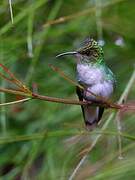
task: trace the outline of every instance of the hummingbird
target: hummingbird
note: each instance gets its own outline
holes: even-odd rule
[[[114,89],[116,85],[116,81],[115,76],[108,66],[105,63],[104,59],[104,55],[102,47],[92,38],[88,38],[88,39],[84,41],[83,45],[78,49],[75,51],[68,52],[62,53],[56,56],[57,57],[61,57],[67,55],[73,55],[76,59],[77,64],[76,67],[76,75],[78,83],[82,86],[83,86],[83,89],[78,86],[76,88],[76,92],[78,96],[80,101],[84,101],[85,102],[89,101],[98,103],[98,102],[102,100],[99,98],[98,100],[97,96],[107,99],[110,98],[113,93]],[[99,123],[102,117],[104,111],[104,107],[99,106],[83,105],[81,106],[85,124],[86,125],[86,129],[91,130],[93,130]]]

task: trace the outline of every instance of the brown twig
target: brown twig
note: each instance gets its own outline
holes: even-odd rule
[[[6,80],[7,81],[15,85],[20,88],[23,92],[28,93],[30,93],[31,92],[28,87],[25,86],[21,81],[17,79],[13,73],[6,67],[2,64],[0,64],[0,66],[5,72],[9,77],[7,77],[1,73],[0,72],[0,76]]]
[[[66,99],[53,97],[45,96],[33,93],[32,94],[32,98],[37,99],[38,99],[51,102],[62,103],[67,104],[78,105],[82,105],[91,104],[91,102],[85,102],[72,99],[70,100],[71,99]]]
[[[76,105],[86,105],[88,104],[94,106],[101,106],[107,108],[111,108],[119,110],[125,110],[123,109],[130,110],[135,110],[135,106],[132,105],[134,104],[125,104],[125,105],[117,103],[113,103],[109,100],[107,100],[102,97],[96,95],[92,92],[90,90],[89,94],[90,93],[98,98],[99,102],[84,101],[80,101],[73,99],[68,99],[60,98],[45,96],[35,93],[29,90],[29,88],[25,86],[22,82],[15,77],[13,73],[11,73],[9,69],[7,69],[4,65],[0,64],[0,68],[1,66],[5,72],[6,73],[12,78],[11,81],[13,84],[17,84],[20,88],[21,89],[14,89],[0,88],[0,92],[3,92],[12,94],[19,95],[29,98],[28,100],[31,99],[38,99],[46,101],[60,103]],[[77,83],[73,80],[68,77],[65,73],[58,68],[53,66],[54,65],[50,65],[51,68],[55,71],[59,73],[64,79],[68,81],[74,85],[79,87],[79,88],[83,89],[84,87]],[[8,104],[7,105],[13,104],[17,104],[17,101],[13,101],[15,102],[8,102],[4,105]],[[4,77],[6,76],[2,74],[1,78],[2,77],[6,80],[8,81],[8,79]],[[18,103],[20,103],[19,101]]]
[[[42,26],[45,27],[57,24],[63,23],[73,19],[78,18],[78,17],[87,15],[94,12],[95,11],[95,7],[91,7],[83,11],[75,13],[76,14],[73,14],[61,17],[57,19],[53,20],[51,20],[47,22]],[[123,1],[124,0],[115,0],[110,3],[108,3],[104,4],[101,8],[105,8],[112,5]]]
[[[38,99],[46,101],[60,103],[76,105],[84,105],[88,104],[94,106],[101,106],[106,108],[110,108],[122,110],[125,108],[126,110],[128,109],[133,110],[134,107],[135,109],[135,106],[134,106],[130,104],[130,106],[125,104],[126,105],[117,104],[107,100],[102,97],[100,97],[96,95],[92,92],[88,92],[100,99],[97,99],[101,101],[97,102],[85,101],[80,101],[72,99],[68,99],[60,98],[45,96],[35,93],[29,90],[29,88],[25,86],[22,82],[15,77],[13,73],[11,73],[9,69],[7,69],[4,65],[0,64],[0,67],[2,67],[6,74],[7,73],[12,79],[5,78],[6,76],[2,74],[1,78],[2,77],[6,80],[8,81],[9,80],[14,84],[15,84],[21,89],[14,89],[0,88],[0,92],[3,92],[12,94],[19,95],[29,98],[28,100],[31,99]],[[73,80],[68,77],[65,73],[58,68],[51,65],[50,66],[53,70],[57,72],[65,79],[76,86],[80,87],[82,90],[84,87],[77,83]],[[3,105],[7,105],[20,103],[21,102],[13,101],[15,102],[10,102]]]
[[[0,106],[5,106],[17,104],[25,102],[30,100],[32,98],[26,98],[16,101],[9,102],[5,103],[1,103]]]
[[[20,90],[9,89],[5,88],[0,88],[0,92],[4,92],[10,94],[20,95],[23,96],[28,97],[32,97],[32,94],[31,96],[32,92],[30,93],[26,93]]]
[[[27,93],[17,90],[2,88],[0,88],[0,92],[4,92],[10,94],[19,95],[30,98],[31,99],[36,99],[52,102],[74,105],[88,105],[88,104],[92,106],[99,106],[107,108],[110,108],[123,111],[131,111],[129,110],[134,111],[135,109],[135,105],[131,104],[130,105],[128,104],[116,104],[115,102],[115,105],[111,104],[106,104],[106,102],[99,102],[83,101],[79,101],[75,99],[71,99],[59,98],[47,96],[42,95],[34,93],[30,92],[32,93]],[[17,104],[16,100],[15,103],[16,104]],[[13,102],[10,104],[14,104]]]

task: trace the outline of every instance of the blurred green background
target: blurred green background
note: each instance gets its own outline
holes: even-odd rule
[[[33,83],[36,85],[40,94],[56,97],[76,99],[75,87],[62,78],[48,66],[49,63],[59,67],[71,78],[75,80],[75,76],[76,68],[74,59],[70,56],[56,61],[55,56],[59,53],[75,49],[89,36],[94,38],[104,44],[103,48],[106,62],[116,75],[117,81],[117,87],[114,96],[114,102],[118,100],[125,88],[133,71],[135,54],[135,1],[131,0],[64,0],[12,0],[13,20],[12,25],[10,14],[10,1],[0,0],[0,62],[10,69],[18,78],[31,88]],[[83,155],[81,152],[85,150],[94,140],[96,136],[88,134],[84,135],[78,133],[85,130],[81,110],[79,106],[53,103],[37,100],[33,100],[22,104],[10,106],[1,107],[0,112],[0,175],[1,179],[15,179],[54,180],[58,179],[63,180],[68,179]],[[118,145],[116,136],[108,135],[102,135],[101,139],[90,153],[74,178],[78,180],[91,179],[109,179],[113,180],[122,179],[135,179],[135,146],[134,141],[122,138],[122,147],[124,159],[118,160]],[[134,136],[135,125],[134,127],[135,114],[130,112],[121,117],[122,121],[123,132]],[[1,103],[16,100],[17,96],[0,93],[0,99]],[[108,117],[113,111],[107,109],[98,130],[100,130]],[[107,128],[110,133],[116,130],[116,123],[112,119]],[[134,99],[135,90],[133,85],[128,97],[128,101]],[[11,87],[4,80],[0,79],[0,87]]]

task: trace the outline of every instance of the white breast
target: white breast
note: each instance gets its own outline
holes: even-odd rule
[[[90,87],[87,88],[87,90],[96,94],[96,95],[108,98],[112,95],[113,91],[113,84],[109,81],[104,81],[103,83],[99,83]],[[89,92],[88,92],[86,92],[86,96],[87,98],[92,96],[91,95]]]
[[[103,74],[101,70],[101,69],[94,67],[90,65],[84,64],[86,65],[82,64],[77,64],[77,71],[78,77],[78,81],[80,81],[87,85],[92,85],[96,83],[96,84],[102,82],[103,80]]]

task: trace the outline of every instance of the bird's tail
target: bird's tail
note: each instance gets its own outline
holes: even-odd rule
[[[94,107],[86,105],[86,106],[81,107],[84,109],[82,109],[83,111],[84,119],[86,126],[87,129],[90,130],[91,130],[95,127],[96,127],[102,116],[104,109],[100,107]]]
[[[88,130],[92,130],[96,125],[97,127],[97,125],[101,118],[104,111],[104,108],[102,107],[97,107],[93,106],[93,107],[89,105],[83,105],[81,106],[82,110],[84,119],[86,126],[86,127]],[[76,91],[77,93],[80,101],[85,101],[83,98],[83,90],[78,87],[77,86]]]

